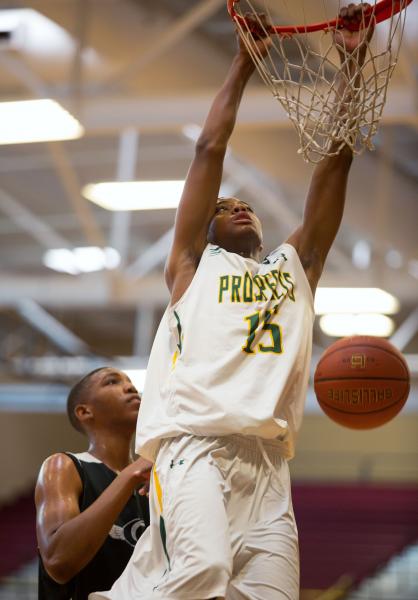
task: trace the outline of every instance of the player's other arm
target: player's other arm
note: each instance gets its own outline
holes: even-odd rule
[[[352,161],[352,150],[346,145],[337,156],[324,158],[315,168],[305,205],[302,225],[289,237],[288,242],[296,248],[311,287],[314,294],[325,263],[326,258],[338,231],[343,215],[348,177]]]
[[[311,286],[314,293],[323,268],[326,258],[337,233],[343,216],[348,176],[352,161],[352,151],[348,146],[344,146],[338,155],[324,158],[315,168],[306,201],[302,225],[288,240],[297,250]],[[342,64],[341,77],[341,82],[338,94],[343,100],[350,101],[350,91],[345,85],[345,81],[355,76],[364,62],[367,45],[365,40],[369,41],[373,32],[373,25],[354,33],[345,28],[334,33],[337,46],[345,47],[345,54],[340,49],[340,59]],[[341,9],[340,16],[348,23],[353,21],[360,22],[368,4],[354,5]],[[353,58],[347,58],[347,54]]]
[[[215,97],[196,145],[194,157],[187,176],[184,189],[176,215],[174,241],[166,265],[166,281],[171,293],[173,303],[183,294],[193,277],[206,243],[208,225],[214,214],[222,176],[223,164],[228,142],[234,127],[238,110],[245,87],[254,69],[254,65],[243,43],[240,40],[238,49],[223,85]],[[266,52],[269,44],[268,40],[261,40],[257,42],[262,52]]]
[[[46,570],[55,581],[61,584],[66,583],[90,562],[104,542],[113,524],[136,488],[143,486],[149,476],[150,463],[141,458],[121,472],[118,476],[92,505],[81,513],[79,509],[79,500],[82,489],[82,483],[72,460],[64,454],[56,454],[47,459],[41,469],[35,491],[35,501],[37,512],[37,535],[39,550]]]

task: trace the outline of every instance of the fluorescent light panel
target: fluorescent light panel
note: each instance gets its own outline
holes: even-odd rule
[[[342,337],[356,335],[368,335],[382,337],[389,337],[394,330],[394,324],[391,318],[381,314],[365,313],[367,314],[329,314],[325,315],[320,318],[320,326],[324,333],[333,337]]]
[[[394,296],[383,290],[378,288],[318,288],[315,297],[315,310],[316,314],[340,313],[374,313],[393,314],[399,311],[399,302]]]
[[[60,62],[64,59],[70,60],[77,48],[77,41],[63,28],[55,22],[36,10],[25,8],[1,8],[0,13],[0,31],[11,31],[11,38],[6,47],[18,49],[21,54],[28,56],[32,59],[42,59],[45,63]],[[82,53],[83,65],[96,66],[99,61],[97,53],[90,47],[84,47]]]
[[[43,261],[44,265],[56,271],[75,275],[83,273],[98,271],[105,269],[114,269],[120,264],[120,255],[114,248],[84,247],[73,248],[49,249],[43,256]]]
[[[116,211],[150,210],[163,209],[172,209],[177,208],[184,186],[184,180],[168,180],[164,181],[143,181],[121,182],[106,182],[90,184],[85,186],[82,191],[84,197],[107,210]]]
[[[80,123],[66,110],[58,103],[50,99],[7,102],[0,102],[0,144],[12,144],[42,142],[80,138],[84,134],[84,130]]]

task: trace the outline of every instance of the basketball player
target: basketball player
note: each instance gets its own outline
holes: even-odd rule
[[[146,495],[150,464],[141,458],[132,463],[130,449],[140,404],[140,397],[127,375],[116,369],[104,367],[96,370],[86,376],[73,387],[68,397],[67,408],[70,421],[77,430],[86,434],[89,442],[88,451],[80,454],[59,453],[49,457],[42,466],[36,487],[35,496],[37,512],[37,533],[40,556],[39,583],[39,600],[87,600],[89,592],[102,587],[110,587],[124,569],[132,553],[135,543],[149,523],[148,499]]]
[[[128,567],[109,592],[92,594],[90,599],[135,600],[199,600],[219,598],[231,600],[296,600],[299,596],[298,536],[292,506],[287,460],[293,456],[295,434],[300,426],[309,373],[314,312],[313,296],[329,250],[340,224],[352,154],[347,146],[337,156],[324,159],[315,169],[306,203],[302,225],[260,263],[263,247],[261,224],[250,205],[236,198],[218,198],[225,152],[233,130],[243,91],[255,67],[241,41],[226,80],[214,101],[198,141],[176,217],[174,242],[166,265],[166,278],[172,299],[164,315],[152,349],[137,434],[137,448],[150,460],[155,461],[150,495],[151,525],[137,545]],[[362,44],[365,35],[342,30],[335,34],[338,42],[357,55],[345,65],[350,71],[364,59]],[[363,5],[351,5],[341,13],[347,23],[362,18]],[[268,53],[269,39],[259,38],[256,43],[263,54]]]

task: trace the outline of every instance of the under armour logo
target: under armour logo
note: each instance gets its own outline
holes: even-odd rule
[[[281,259],[278,257],[273,258],[269,256],[264,259],[262,264],[274,264],[276,263]],[[283,258],[286,262],[288,260],[285,254],[281,252],[279,256]]]
[[[172,468],[177,465],[181,466],[182,465],[185,463],[185,459],[180,459],[177,463],[172,460],[171,460],[170,464],[170,468]]]

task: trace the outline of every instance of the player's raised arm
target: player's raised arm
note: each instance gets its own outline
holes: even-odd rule
[[[254,69],[254,65],[242,41],[239,39],[239,47],[225,80],[214,100],[195,148],[195,155],[188,173],[182,197],[176,215],[174,241],[166,266],[166,281],[174,301],[181,296],[193,277],[206,243],[208,225],[214,214],[222,176],[223,164],[228,142],[233,130],[244,89]],[[264,38],[257,42],[261,53],[267,53],[269,45],[269,39]]]
[[[316,287],[328,253],[338,231],[343,214],[348,176],[352,160],[352,151],[348,146],[344,146],[338,155],[326,157],[315,167],[306,202],[302,226],[287,240],[296,247],[313,291]],[[341,63],[341,84],[337,94],[342,99],[341,105],[351,100],[351,92],[345,85],[345,81],[360,75],[360,69],[364,62],[367,45],[373,33],[373,22],[370,25],[354,32],[346,28],[336,30],[334,34],[336,46],[339,51]],[[370,7],[366,3],[356,5],[352,4],[341,9],[340,16],[348,26],[351,22],[364,23],[364,12]]]

